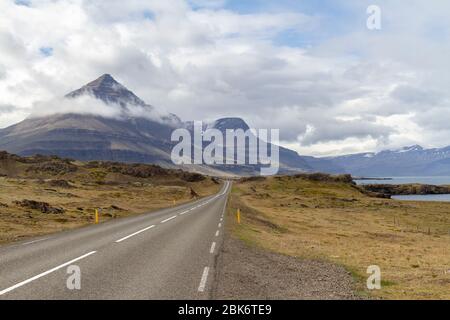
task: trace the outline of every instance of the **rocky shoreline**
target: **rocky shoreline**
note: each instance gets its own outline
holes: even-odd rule
[[[442,186],[422,184],[369,184],[357,186],[367,192],[374,193],[388,197],[396,195],[418,195],[441,194],[450,194],[450,186],[442,185]]]

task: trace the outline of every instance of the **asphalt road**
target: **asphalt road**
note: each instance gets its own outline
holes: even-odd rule
[[[22,242],[0,247],[0,299],[202,299],[210,299],[211,289],[214,280],[215,260],[222,241],[223,221],[227,195],[231,184],[227,182],[218,194],[187,204],[125,219],[121,219]],[[78,282],[76,277],[77,273],[81,275]],[[79,282],[80,290],[75,287]]]

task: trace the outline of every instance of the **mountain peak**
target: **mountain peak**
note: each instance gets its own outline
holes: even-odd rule
[[[98,99],[99,99],[106,103],[114,103],[119,104],[124,107],[128,104],[139,105],[144,106],[146,103],[136,96],[136,95],[114,79],[110,74],[104,74],[95,80],[76,90],[66,95],[66,97],[71,98],[76,98],[83,95],[91,95]]]
[[[87,84],[86,86],[95,87],[108,86],[112,86],[116,85],[123,86],[115,80],[110,74],[104,74],[97,79]]]
[[[231,129],[235,130],[237,129],[241,129],[245,131],[249,129],[249,127],[247,123],[241,118],[235,117],[229,117],[227,118],[222,118],[215,121],[213,125],[213,128],[223,131],[227,129]]]
[[[405,152],[418,151],[422,151],[425,149],[421,146],[416,144],[417,145],[408,146],[404,147],[397,152]]]
[[[115,80],[111,75],[111,74],[106,73],[102,75],[99,79],[106,79],[111,80],[111,79],[115,81]]]

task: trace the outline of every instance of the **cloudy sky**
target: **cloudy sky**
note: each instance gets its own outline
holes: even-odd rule
[[[185,120],[213,119],[228,116],[242,116],[253,128],[279,128],[283,144],[304,154],[329,155],[380,150],[414,144],[435,147],[450,145],[450,36],[450,1],[396,0],[281,0],[277,1],[243,0],[0,0],[0,128],[16,123],[29,115],[32,108],[69,92],[105,73],[109,73],[147,102],[162,110],[175,113]],[[367,6],[377,4],[381,10],[381,30],[369,30],[366,26]],[[54,104],[48,104],[47,108],[59,108]]]

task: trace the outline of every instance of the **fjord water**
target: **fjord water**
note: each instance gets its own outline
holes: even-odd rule
[[[392,199],[400,200],[405,201],[437,201],[450,202],[450,194],[430,194],[428,195],[406,195],[392,196]]]
[[[450,176],[420,176],[418,177],[387,177],[371,179],[361,180],[354,180],[358,185],[371,184],[410,184],[415,183],[419,184],[442,185],[450,185]],[[450,202],[450,194],[430,194],[428,195],[406,195],[392,196],[393,199],[401,200],[406,201],[439,201]]]

